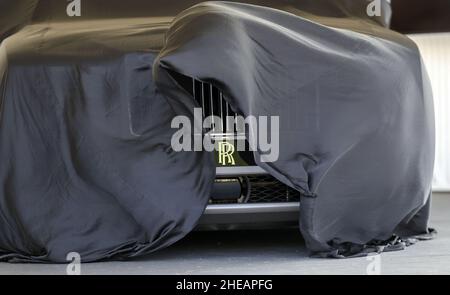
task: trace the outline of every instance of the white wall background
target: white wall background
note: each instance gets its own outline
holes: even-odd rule
[[[416,34],[410,36],[418,45],[422,54],[432,85],[434,98],[436,117],[436,161],[433,188],[437,191],[450,191],[450,33],[437,33],[435,34]]]

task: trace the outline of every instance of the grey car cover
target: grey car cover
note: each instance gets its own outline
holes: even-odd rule
[[[1,10],[0,87],[0,260],[12,262],[65,262],[68,252],[78,252],[83,262],[137,257],[171,245],[194,228],[208,202],[215,175],[214,156],[207,152],[175,152],[171,146],[172,135],[178,130],[171,128],[171,121],[177,114],[192,118],[195,101],[170,73],[176,72],[212,84],[222,90],[235,111],[245,116],[280,116],[280,152],[277,162],[264,162],[258,149],[254,153],[256,163],[276,178],[301,192],[300,229],[312,254],[329,257],[350,257],[403,248],[418,239],[430,238],[434,232],[428,229],[428,223],[434,155],[434,128],[433,105],[429,82],[416,45],[406,37],[388,29],[391,11],[387,2],[381,1],[381,16],[368,17],[366,0],[305,0],[206,2],[185,0],[155,1],[83,1],[81,16],[68,17],[66,1],[0,0]]]

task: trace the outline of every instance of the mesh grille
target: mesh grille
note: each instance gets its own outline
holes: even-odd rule
[[[242,182],[246,184],[243,189],[245,196],[243,196],[237,200],[229,200],[223,201],[215,200],[211,200],[211,204],[225,204],[248,203],[275,203],[296,202],[300,202],[300,193],[279,181],[275,178],[269,175],[259,175],[255,176],[241,176]]]
[[[300,202],[300,193],[279,181],[273,177],[269,175],[264,175],[260,176],[248,176],[250,184],[250,195],[246,203],[262,203],[285,202]]]

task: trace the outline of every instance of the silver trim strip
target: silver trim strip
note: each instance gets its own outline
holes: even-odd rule
[[[272,203],[250,204],[234,204],[212,205],[208,205],[203,215],[234,214],[240,214],[263,213],[270,213],[293,212],[298,212],[300,208],[300,203],[296,202],[290,203]]]
[[[216,174],[217,176],[248,175],[257,175],[268,174],[265,170],[258,166],[241,166],[237,167],[217,167],[216,170]]]
[[[244,133],[211,133],[210,136],[215,140],[246,140],[246,137]]]

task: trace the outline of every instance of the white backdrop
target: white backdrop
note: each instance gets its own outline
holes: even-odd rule
[[[450,33],[438,33],[436,34],[417,34],[409,36],[418,44],[420,49],[431,80],[434,96],[436,119],[436,136],[437,136],[435,173],[433,186],[436,191],[450,191]]]

